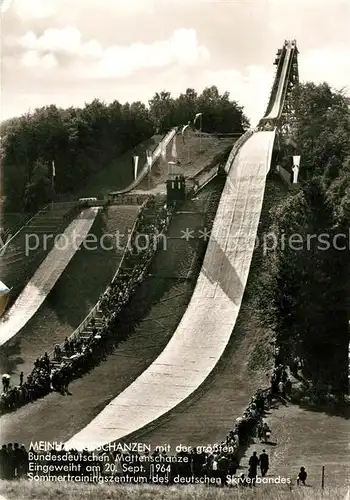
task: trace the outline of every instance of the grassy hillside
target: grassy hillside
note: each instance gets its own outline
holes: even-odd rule
[[[77,252],[56,284],[54,288],[38,311],[22,330],[10,341],[2,347],[0,358],[0,371],[12,374],[14,383],[22,370],[27,374],[31,371],[34,360],[48,350],[52,350],[55,344],[61,342],[74,331],[98,300],[99,295],[103,292],[116,270],[122,255],[122,250],[116,251],[109,251],[98,248],[91,250],[81,247]],[[90,232],[99,239],[104,234],[113,234],[118,230],[123,234],[127,229],[131,229],[138,211],[138,207],[112,206],[107,212],[98,216]]]
[[[17,213],[3,213],[2,214],[1,209],[0,212],[2,215],[2,220],[0,223],[0,227],[4,228],[5,231],[10,230],[15,227],[23,220],[27,217],[27,214],[29,217],[29,214]]]
[[[163,136],[161,135],[156,135],[148,140],[143,142],[114,161],[108,168],[104,169],[93,177],[84,188],[79,189],[76,195],[78,197],[89,196],[106,196],[109,192],[118,190],[127,187],[133,180],[133,155],[139,155],[139,173],[146,161],[146,153],[147,149],[154,150]],[[202,137],[200,146],[200,140],[198,135],[191,131],[188,133],[184,143],[181,133],[177,134],[176,145],[177,143],[177,158],[181,164],[176,166],[176,172],[183,173],[186,177],[190,177],[203,168],[218,154],[233,145],[234,139],[229,137],[221,138],[207,134]],[[153,167],[150,176],[150,180],[146,177],[140,184],[137,189],[146,190],[166,181],[168,174],[168,161],[172,161],[172,141],[167,148],[165,159],[160,158]]]
[[[67,483],[57,483],[17,482],[1,481],[0,486],[0,493],[6,496],[7,500],[57,500],[96,500],[100,499],[119,500],[148,500],[152,499],[171,500],[224,500],[228,499],[259,500],[347,500],[347,489],[326,490],[322,490],[317,488],[301,487],[288,488],[270,485],[242,489],[234,488],[220,488],[200,486],[172,486],[132,485],[128,486],[94,485]]]

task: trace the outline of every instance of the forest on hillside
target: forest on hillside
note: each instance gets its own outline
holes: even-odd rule
[[[97,99],[81,108],[60,109],[53,105],[40,108],[31,113],[7,121],[1,126],[2,146],[2,171],[3,193],[6,197],[4,210],[16,212],[24,211],[33,212],[52,199],[52,160],[55,166],[55,190],[59,193],[75,192],[85,184],[91,176],[107,166],[118,156],[155,134],[164,134],[174,126],[184,125],[193,120],[197,112],[202,112],[202,131],[208,133],[243,133],[250,125],[239,104],[231,99],[228,92],[220,94],[216,86],[205,88],[201,94],[192,89],[188,89],[176,99],[168,92],[163,91],[154,95],[147,106],[140,102],[121,104],[116,100],[109,104],[102,102]]]
[[[291,154],[301,154],[299,181],[300,188],[289,193],[270,214],[271,225],[268,231],[274,234],[278,242],[287,241],[287,245],[278,244],[275,251],[267,253],[264,265],[264,272],[261,282],[260,303],[263,321],[273,330],[281,359],[302,359],[304,372],[312,382],[315,390],[322,394],[326,392],[347,392],[348,371],[350,264],[349,266],[350,234],[350,121],[349,98],[342,92],[333,91],[326,83],[319,85],[308,83],[296,87],[290,96],[296,113],[290,123],[290,134],[294,143],[291,151],[290,140],[282,148]]]

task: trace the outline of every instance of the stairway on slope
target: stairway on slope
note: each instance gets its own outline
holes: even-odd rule
[[[5,243],[7,239],[13,235],[25,225],[35,214],[31,213],[12,213],[4,212],[3,205],[0,201],[0,212],[2,219],[0,222],[1,224],[1,235],[3,239],[1,246]]]
[[[103,235],[114,235],[119,231],[120,239],[120,248],[115,250],[103,250],[98,244],[93,250],[91,243],[80,248],[76,253],[46,299],[37,312],[14,338],[1,348],[0,367],[3,372],[7,372],[13,375],[13,383],[17,381],[19,373],[23,370],[26,375],[31,371],[35,359],[46,351],[51,351],[56,343],[60,343],[75,330],[89,312],[107,286],[119,264],[127,237],[120,237],[131,229],[139,211],[139,206],[110,206],[105,212],[98,215],[89,233],[99,241]],[[104,242],[106,249],[110,242],[107,238]]]
[[[11,290],[8,307],[13,303],[36,270],[46,257],[53,246],[55,238],[63,232],[76,215],[75,207],[75,203],[68,204],[56,204],[38,212],[4,248],[0,250],[0,278]],[[29,245],[33,247],[32,251]]]
[[[74,381],[69,388],[74,397],[64,397],[57,393],[53,393],[29,406],[21,408],[11,415],[3,415],[0,420],[3,438],[10,436],[25,443],[30,442],[32,435],[39,436],[43,439],[57,439],[66,441],[86,425],[115,397],[140,375],[156,358],[164,348],[174,332],[190,300],[203,259],[206,245],[203,240],[187,241],[180,237],[181,231],[187,227],[194,229],[202,227],[204,210],[213,221],[222,188],[222,179],[217,179],[198,195],[198,199],[187,202],[173,219],[170,226],[167,250],[160,250],[152,263],[145,281],[139,286],[130,302],[121,314],[116,328],[124,339],[110,355],[89,373]]]

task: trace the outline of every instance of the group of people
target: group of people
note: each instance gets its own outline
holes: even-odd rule
[[[145,249],[139,250],[134,243],[137,234],[147,235],[154,239],[167,229],[173,209],[165,206],[157,207],[155,197],[150,197],[145,203],[139,215],[132,238],[126,250],[121,268],[127,270],[122,276],[117,275],[101,298],[99,304],[99,309],[102,315],[102,322],[97,327],[93,317],[87,326],[91,327],[87,336],[85,331],[83,336],[78,335],[72,338],[66,338],[62,345],[56,345],[52,354],[46,353],[35,361],[33,369],[25,381],[23,371],[20,376],[20,384],[12,386],[11,377],[7,374],[2,375],[3,389],[0,398],[0,414],[14,409],[44,396],[53,390],[68,394],[69,382],[89,370],[103,357],[105,346],[104,340],[113,329],[113,325],[118,315],[136,288],[144,279],[147,267],[150,263],[157,248],[155,244],[149,245]],[[118,335],[113,331],[114,338],[118,341]]]
[[[10,480],[14,479],[25,478],[27,474],[28,470],[28,453],[24,445],[19,446],[18,443],[11,443],[7,444],[3,444],[0,450],[0,479],[4,479]]]

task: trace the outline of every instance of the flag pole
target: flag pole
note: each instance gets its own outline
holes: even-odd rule
[[[187,144],[188,156],[188,164],[190,161],[190,154],[189,139],[189,131],[188,134],[188,140]],[[190,130],[190,127],[188,127],[188,130]]]
[[[200,116],[200,132],[199,130],[200,134],[200,154],[201,152],[201,141],[202,125],[202,113]]]

